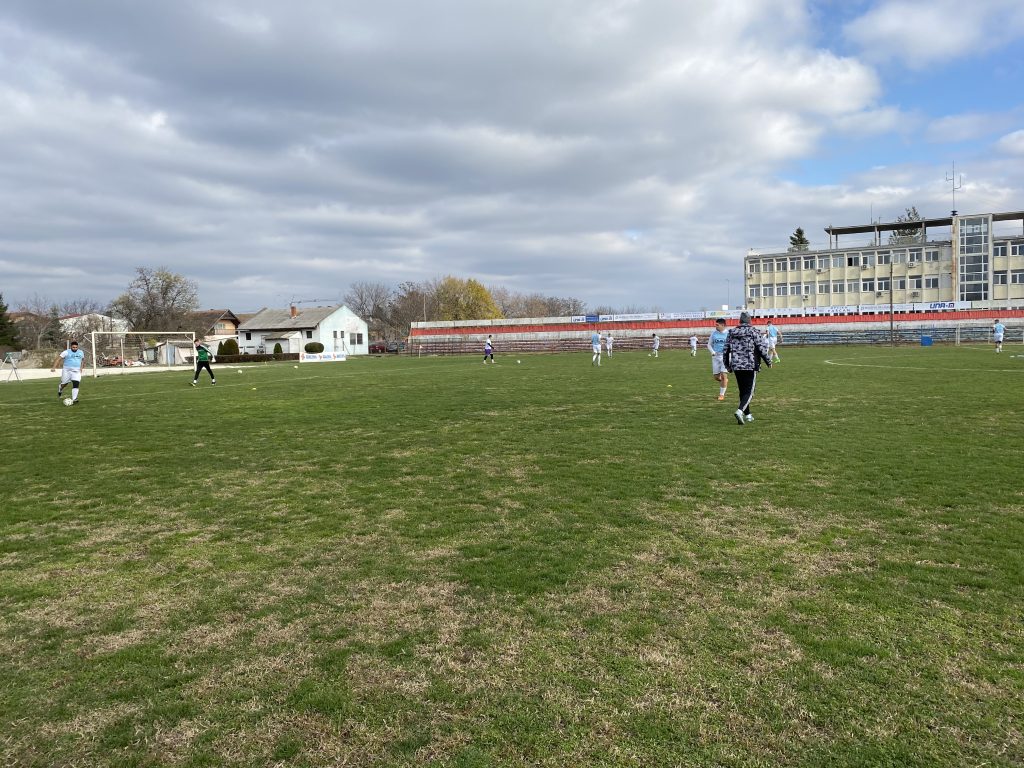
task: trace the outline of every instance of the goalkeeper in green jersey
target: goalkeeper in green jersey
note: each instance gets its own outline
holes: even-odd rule
[[[208,346],[195,339],[195,369],[192,384],[193,387],[197,385],[199,375],[201,370],[205,368],[209,374],[211,379],[211,384],[216,384],[216,379],[211,367],[211,362],[215,362],[215,358]]]

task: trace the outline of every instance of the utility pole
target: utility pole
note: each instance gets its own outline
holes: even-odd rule
[[[890,331],[890,346],[895,347],[894,317],[893,294],[893,258],[890,252],[889,268],[889,309]]]

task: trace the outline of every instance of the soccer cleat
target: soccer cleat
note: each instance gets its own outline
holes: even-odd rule
[[[213,380],[211,381],[211,385],[215,385],[217,381]]]
[[[194,380],[191,384],[192,387],[196,387],[197,386],[197,382],[195,381]]]
[[[75,406],[79,404],[79,401],[77,400],[73,400],[72,403],[73,406]]]
[[[744,425],[745,423],[744,414],[742,410],[738,409],[733,413],[739,425]]]
[[[754,418],[751,414],[747,414],[745,418],[747,423],[753,422]]]
[[[719,400],[717,401],[723,401],[725,400],[725,396],[724,394],[720,394],[717,399]]]

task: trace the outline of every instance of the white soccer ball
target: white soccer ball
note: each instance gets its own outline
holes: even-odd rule
[[[518,360],[517,358],[517,364],[521,364],[521,360]]]
[[[65,398],[62,403],[66,406],[72,406],[74,401],[70,398]]]
[[[237,369],[237,372],[240,374],[244,373],[243,372],[243,370],[241,369]]]

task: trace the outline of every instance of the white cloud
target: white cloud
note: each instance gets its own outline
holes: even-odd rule
[[[996,144],[997,149],[1005,154],[1024,156],[1024,130],[1018,130],[1001,137]]]
[[[1024,35],[1024,5],[1018,0],[973,0],[969,5],[957,0],[884,0],[866,13],[848,24],[844,30],[846,37],[874,60],[896,60],[918,69],[997,48]]]
[[[280,302],[280,295],[342,293],[350,280],[418,280],[451,273],[523,290],[577,296],[591,302],[688,308],[708,304],[707,287],[739,280],[740,259],[748,246],[783,247],[791,230],[802,225],[815,241],[825,224],[866,220],[872,202],[895,210],[914,203],[935,169],[892,166],[890,158],[869,150],[852,169],[825,183],[780,183],[776,176],[833,150],[835,141],[895,134],[919,139],[923,117],[884,102],[883,82],[865,62],[806,44],[815,31],[803,0],[712,1],[640,0],[523,0],[513,7],[471,0],[446,0],[429,8],[412,0],[267,0],[77,6],[7,0],[0,11],[0,261],[26,265],[2,286],[10,300],[44,289],[56,299],[87,291],[102,301],[121,292],[138,264],[167,264],[199,281],[204,303],[242,311]],[[1002,190],[1014,189],[1020,174],[1004,168]],[[885,163],[886,171],[857,177],[856,170]],[[60,284],[60,274],[84,276]]]

